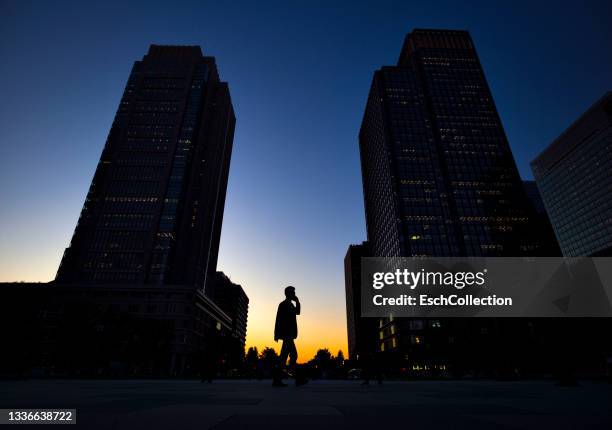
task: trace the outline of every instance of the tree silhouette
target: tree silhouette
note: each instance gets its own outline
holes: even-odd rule
[[[257,347],[249,347],[246,354],[245,360],[247,364],[251,365],[255,364],[256,365],[259,358],[259,355]]]
[[[265,347],[260,355],[260,359],[264,361],[274,361],[278,359],[278,355],[274,349],[270,347]]]
[[[249,347],[246,354],[245,359],[245,366],[246,376],[250,378],[253,377],[259,377],[259,355],[257,347]]]
[[[330,352],[327,348],[322,348],[324,349],[319,349],[315,355],[314,360],[315,362],[322,363],[329,362],[332,360],[332,356]]]
[[[267,377],[271,376],[273,370],[278,363],[279,357],[275,350],[269,347],[265,347],[260,355],[260,361],[259,361],[262,372]]]
[[[337,354],[336,359],[339,363],[339,364],[343,364],[345,360],[344,354],[343,354],[342,350],[339,350]]]
[[[310,370],[313,378],[321,378],[328,379],[345,378],[346,376],[344,365],[345,360],[343,352],[340,350],[335,358],[327,348],[323,348],[318,350],[312,360],[309,361]]]

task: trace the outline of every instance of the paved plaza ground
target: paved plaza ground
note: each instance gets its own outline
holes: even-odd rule
[[[216,381],[210,385],[188,380],[32,380],[0,382],[0,408],[77,408],[77,428],[100,429],[233,429],[237,428],[298,429],[363,429],[382,430],[382,426],[393,426],[397,429],[445,428],[548,429],[591,428],[612,429],[612,384],[583,382],[577,388],[557,387],[551,381],[519,382],[476,381],[442,381],[386,382],[382,385],[361,386],[359,381],[314,381],[303,387],[272,388],[269,381]]]

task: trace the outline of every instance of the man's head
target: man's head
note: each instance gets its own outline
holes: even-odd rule
[[[288,299],[292,299],[296,296],[295,293],[295,288],[292,286],[287,286],[284,291],[285,295]]]

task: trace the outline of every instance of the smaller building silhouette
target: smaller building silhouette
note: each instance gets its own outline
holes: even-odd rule
[[[361,317],[361,258],[369,256],[369,246],[368,242],[363,242],[362,244],[350,245],[347,251],[344,261],[347,322],[348,344],[348,358],[351,360],[359,360],[364,355],[376,350],[377,319],[373,318],[365,318]]]
[[[218,271],[215,276],[211,294],[214,301],[223,311],[229,315],[232,320],[232,334],[239,342],[244,350],[246,338],[249,299],[240,285],[233,283],[229,277],[224,272]]]
[[[221,357],[234,355],[244,347],[234,335],[234,320],[200,289],[182,285],[110,284],[98,285],[94,288],[86,284],[50,283],[0,283],[1,307],[4,337],[13,346],[3,354],[0,371],[10,376],[57,376],[86,377],[131,376],[200,376],[206,368],[215,365],[215,372],[225,371]]]

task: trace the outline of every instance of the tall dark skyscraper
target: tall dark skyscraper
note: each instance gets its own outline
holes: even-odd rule
[[[471,37],[467,31],[417,30],[407,34],[396,66],[383,66],[374,73],[359,136],[368,240],[372,257],[451,256],[519,256],[558,255],[558,249],[538,232],[535,209],[527,197],[497,110]],[[456,351],[469,349],[474,354],[489,343],[501,326],[492,320],[468,321],[395,318],[391,315],[378,321],[377,351],[397,352],[401,360],[408,360],[410,369],[446,369]]]
[[[530,232],[530,214],[519,174],[481,65],[469,33],[464,31],[430,30],[415,30],[406,37],[397,66],[385,66],[375,72],[359,136],[368,237],[374,256],[509,256],[532,255],[544,252],[542,244]]]
[[[612,92],[607,92],[539,155],[531,163],[536,181],[560,245],[564,256],[612,256],[612,250],[612,154]]]
[[[13,339],[27,339],[16,345],[10,356],[16,369],[29,366],[45,369],[49,374],[92,375],[112,375],[151,376],[204,375],[226,371],[242,359],[248,314],[248,298],[239,285],[215,282],[216,268],[232,148],[235,118],[227,83],[220,81],[214,58],[203,56],[199,46],[166,46],[152,45],[143,59],[134,64],[94,176],[70,245],[65,252],[54,283],[38,284],[10,284],[3,287],[4,299],[11,303],[11,318],[17,328]]]
[[[156,284],[177,284],[204,287],[207,277],[215,272],[218,252],[235,123],[235,118],[227,83],[220,81],[214,58],[203,56],[199,46],[164,46],[152,45],[147,55],[133,66],[71,242],[65,252],[56,278],[58,282]]]

